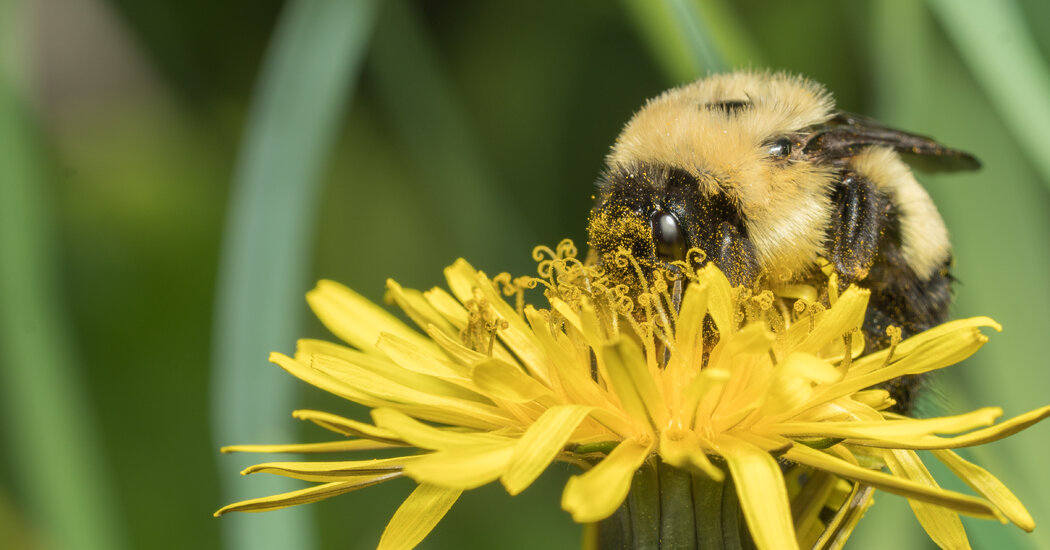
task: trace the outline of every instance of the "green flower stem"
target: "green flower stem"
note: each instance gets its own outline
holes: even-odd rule
[[[723,528],[721,518],[722,503],[725,484],[703,476],[694,476],[691,481],[693,498],[693,506],[697,548],[719,548],[724,542]]]
[[[660,486],[659,472],[654,460],[649,460],[635,473],[631,490],[625,503],[629,508],[631,528],[633,535],[633,548],[643,549],[660,548],[660,532],[659,528],[661,523]]]
[[[660,511],[660,528],[661,540],[668,540],[676,542],[675,548],[696,548],[697,529],[695,527],[695,507],[693,501],[692,479],[688,472],[674,468],[661,461],[657,465],[659,481]]]
[[[653,458],[645,463],[634,476],[630,492],[624,503],[613,515],[598,524],[598,548],[605,550],[620,549],[624,550],[696,548],[706,550],[741,550],[755,548],[745,524],[732,480],[728,478],[724,482],[715,481],[701,474],[695,475],[673,467]]]
[[[721,516],[723,535],[723,544],[717,548],[729,550],[735,550],[750,549],[756,547],[751,540],[744,521],[741,506],[732,480],[727,476],[723,489]]]
[[[627,502],[620,506],[613,515],[598,523],[597,545],[589,546],[587,550],[599,549],[603,550],[624,549],[630,548],[634,537],[630,517],[630,509]]]

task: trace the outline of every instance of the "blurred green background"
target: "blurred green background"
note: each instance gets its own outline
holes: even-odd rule
[[[1006,326],[976,357],[940,376],[929,407],[955,412],[998,403],[1010,416],[1050,402],[1046,347],[1050,307],[1050,5],[1042,0],[798,2],[645,0],[520,3],[332,0],[254,1],[0,0],[0,430],[0,548],[374,548],[383,526],[412,484],[397,483],[281,512],[211,518],[211,512],[229,501],[281,490],[280,480],[237,476],[239,469],[260,457],[220,456],[220,444],[314,441],[327,437],[318,427],[296,425],[289,415],[293,408],[321,408],[352,416],[363,412],[294,380],[266,362],[267,350],[292,351],[296,336],[326,336],[301,297],[318,277],[337,279],[378,301],[388,276],[414,288],[442,284],[441,268],[462,255],[489,272],[531,273],[530,247],[572,237],[582,246],[594,179],[619,128],[647,97],[710,71],[741,66],[788,69],[825,83],[843,107],[976,153],[986,166],[976,174],[921,176],[953,231],[958,282],[955,316],[990,315]],[[580,531],[557,504],[568,469],[556,468],[515,499],[493,485],[467,494],[422,546],[432,548],[578,548]],[[1013,488],[1042,526],[1032,534],[988,522],[966,521],[975,548],[1050,548],[1049,424],[969,453]],[[931,547],[901,498],[881,494],[849,548]]]

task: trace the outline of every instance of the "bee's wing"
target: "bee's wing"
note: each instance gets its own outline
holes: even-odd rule
[[[842,111],[837,111],[835,116],[825,124],[814,127],[804,141],[806,154],[820,161],[841,159],[853,156],[867,146],[888,146],[898,151],[907,162],[920,170],[931,172],[974,170],[980,168],[980,162],[971,154],[944,146],[930,138],[887,127],[871,119]]]

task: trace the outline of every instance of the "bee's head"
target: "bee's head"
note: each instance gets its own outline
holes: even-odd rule
[[[761,271],[776,279],[787,279],[812,265],[823,246],[833,168],[806,160],[802,130],[827,121],[833,114],[831,100],[821,87],[802,79],[781,74],[739,72],[713,77],[669,91],[647,103],[626,126],[608,155],[606,171],[598,182],[599,196],[588,225],[591,247],[604,262],[621,249],[627,249],[641,263],[653,266],[685,259],[686,252],[695,247],[723,270],[734,284],[750,284]]]
[[[603,192],[589,219],[590,245],[605,263],[613,256],[625,250],[645,268],[666,267],[686,260],[690,249],[703,250],[703,259],[709,258],[715,261],[735,285],[748,283],[756,276],[758,269],[755,252],[738,209],[725,193],[704,194],[696,177],[684,170],[655,165],[635,165],[606,173],[601,183]],[[694,255],[687,260],[694,262],[699,259]]]

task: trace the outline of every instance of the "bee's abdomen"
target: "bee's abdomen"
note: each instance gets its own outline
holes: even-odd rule
[[[857,283],[872,290],[863,327],[867,353],[884,349],[892,343],[886,330],[891,326],[900,328],[902,338],[907,338],[947,321],[952,295],[951,288],[952,278],[949,272],[950,259],[938,270],[924,279],[915,274],[900,255],[899,248],[892,246],[884,246],[872,267],[867,279]],[[924,379],[922,375],[900,377],[882,385],[897,402],[896,411],[908,413],[913,407]]]

